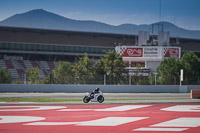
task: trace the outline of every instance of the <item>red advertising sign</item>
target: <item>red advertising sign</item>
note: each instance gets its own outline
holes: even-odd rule
[[[123,58],[124,57],[143,57],[143,48],[124,48],[122,47],[120,51],[120,52]]]
[[[164,48],[164,58],[174,57],[175,58],[179,58],[179,48]]]

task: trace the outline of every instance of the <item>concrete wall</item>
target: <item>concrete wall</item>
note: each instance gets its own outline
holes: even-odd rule
[[[158,66],[159,68],[159,66],[161,62],[162,61],[147,61],[146,64],[145,68],[146,66],[146,68],[150,68],[152,72],[156,72],[157,68]]]
[[[125,85],[34,85],[14,84],[0,84],[0,92],[68,92],[77,93],[86,92],[90,92],[97,87],[99,87],[101,91],[105,92],[106,93],[185,93],[190,92],[191,89],[200,89],[200,86],[194,85],[187,86],[169,85]]]

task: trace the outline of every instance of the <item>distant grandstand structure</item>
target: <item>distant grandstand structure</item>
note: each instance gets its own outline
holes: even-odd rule
[[[83,56],[87,52],[90,58],[98,59],[104,55],[105,51],[111,50],[115,50],[116,46],[138,46],[138,35],[113,34],[103,33],[86,32],[68,31],[54,30],[40,29],[26,28],[6,27],[0,27],[0,67],[9,69],[11,73],[13,80],[23,79],[25,73],[27,69],[35,67],[40,67],[39,75],[43,79],[58,65],[58,61],[68,61],[72,63],[74,62],[76,57]],[[170,38],[170,46],[176,46],[181,47],[181,52],[193,52],[200,56],[200,40],[191,39],[187,38]],[[151,35],[150,35],[150,38],[156,37]]]

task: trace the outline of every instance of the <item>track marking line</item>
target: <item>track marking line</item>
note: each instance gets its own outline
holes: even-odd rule
[[[160,110],[168,111],[172,111],[185,112],[200,112],[200,105],[176,105],[174,106],[173,106],[161,109]]]
[[[200,118],[192,117],[188,118],[186,117],[182,117],[180,118],[179,118],[172,120],[164,122],[157,124],[151,126],[155,127],[196,127],[200,126]]]
[[[187,128],[139,128],[137,129],[132,130],[134,131],[183,131],[189,129]]]
[[[59,111],[94,111],[94,109],[63,109],[61,110],[56,110]]]
[[[153,105],[122,105],[124,106],[110,107],[112,108],[100,109],[95,109],[95,111],[126,111],[135,109],[147,107],[151,106]]]
[[[0,118],[0,123],[13,123],[28,122],[37,121],[41,120],[45,120],[47,118],[42,117],[28,116],[0,116],[1,120]]]
[[[79,123],[79,124],[76,125],[81,126],[116,126],[132,122],[148,118],[149,117],[108,117],[104,118],[95,120],[88,121]]]
[[[116,126],[132,122],[148,118],[149,117],[105,117],[107,118],[103,118],[89,121],[77,122],[36,122],[25,124],[23,125],[49,125],[47,126],[54,125],[68,125],[85,126]]]
[[[25,125],[48,125],[46,126],[55,125],[72,125],[80,123],[81,122],[36,122],[32,123],[24,124]]]
[[[57,110],[60,111],[126,111],[136,109],[147,107],[152,106],[153,105],[122,105],[124,106],[110,107],[112,108],[98,109],[67,109]]]

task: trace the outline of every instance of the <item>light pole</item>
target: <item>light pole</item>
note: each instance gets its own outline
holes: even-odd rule
[[[25,71],[24,76],[24,84],[28,84],[26,82],[27,75]]]
[[[157,85],[157,72],[152,73],[154,74],[155,80],[155,85]]]
[[[180,74],[180,87],[182,85],[183,77],[183,69],[181,69]]]
[[[104,85],[106,85],[106,74],[104,74]]]
[[[106,76],[109,75],[108,70],[108,69],[109,68],[105,67],[104,80],[104,85],[106,85]]]

